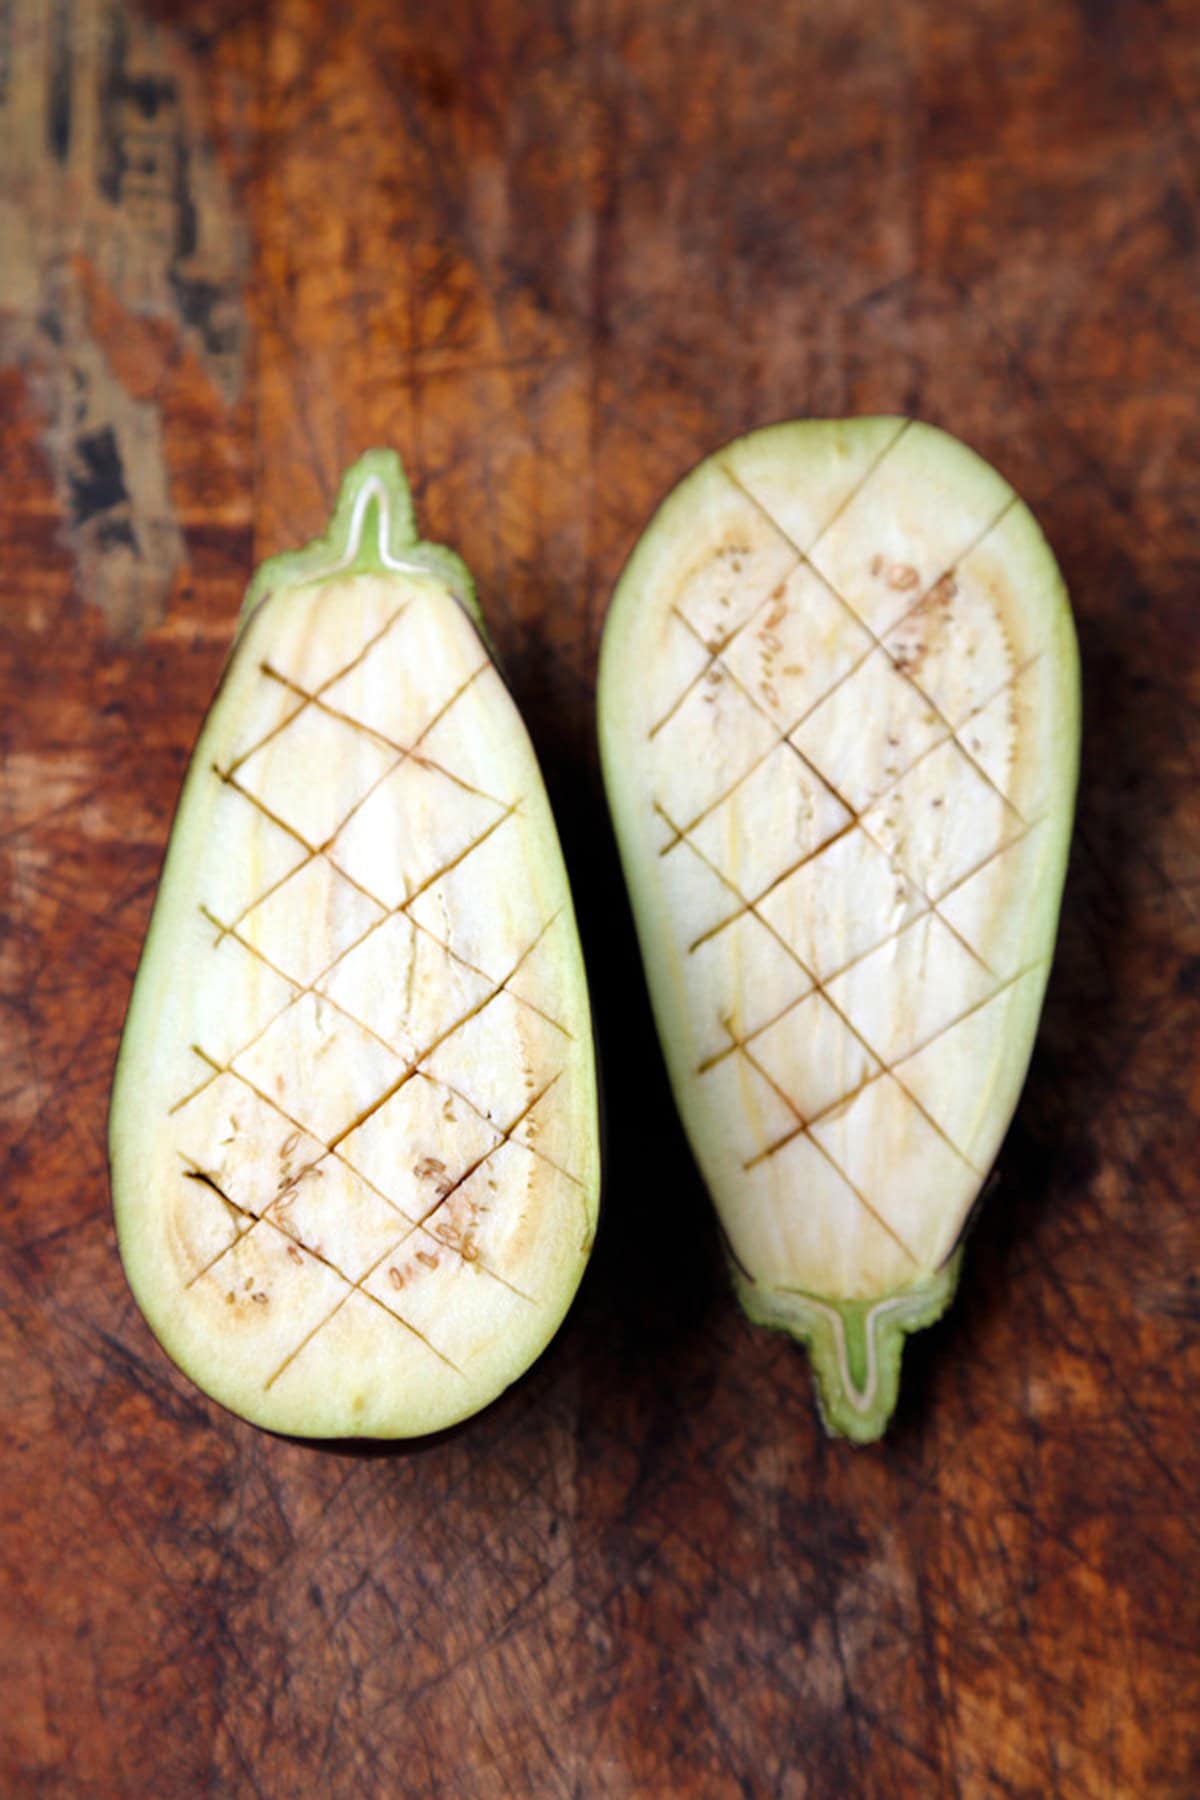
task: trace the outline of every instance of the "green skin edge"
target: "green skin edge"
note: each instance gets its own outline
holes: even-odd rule
[[[828,1431],[861,1445],[882,1438],[897,1400],[904,1337],[935,1322],[948,1309],[957,1288],[965,1237],[986,1188],[981,1191],[953,1249],[939,1268],[923,1273],[904,1291],[865,1300],[842,1300],[756,1282],[739,1263],[725,1240],[726,1258],[738,1300],[752,1322],[787,1332],[808,1348],[821,1419]],[[647,906],[647,881],[628,845],[617,695],[627,674],[621,663],[624,630],[652,561],[655,538],[685,529],[690,506],[700,503],[712,468],[746,445],[772,450],[778,457],[800,456],[842,430],[902,424],[902,419],[864,418],[856,420],[793,420],[762,427],[724,445],[689,471],[665,497],[634,547],[614,590],[601,647],[597,699],[600,752],[606,790],[655,1006],[657,1028],[677,1105],[695,1152],[694,1116],[687,1087],[670,1051],[670,1029],[653,978],[653,946],[645,942],[640,915]],[[1005,1111],[1011,1119],[1031,1056],[1055,939],[1070,838],[1079,765],[1081,686],[1077,642],[1065,584],[1037,523],[1014,494],[1030,535],[1051,569],[1047,598],[1048,641],[1060,675],[1055,741],[1060,811],[1053,836],[1048,838],[1036,893],[1030,894],[1028,939],[1046,946],[1043,980],[1033,984],[1021,1032],[1014,1027],[996,1083],[1009,1098]],[[927,445],[969,472],[983,462],[966,444],[926,424],[913,423]]]
[[[363,454],[344,474],[328,527],[323,534],[298,551],[280,553],[265,560],[254,574],[238,617],[235,643],[258,608],[277,590],[296,588],[343,574],[402,573],[431,577],[444,585],[467,612],[494,661],[494,653],[469,571],[461,559],[447,547],[419,541],[410,488],[398,453],[378,447]]]

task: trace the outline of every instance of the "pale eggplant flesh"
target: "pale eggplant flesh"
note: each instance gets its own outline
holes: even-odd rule
[[[807,1342],[826,1427],[860,1442],[879,1437],[896,1405],[903,1335],[936,1319],[954,1295],[963,1235],[1015,1108],[1033,1045],[1055,941],[1077,780],[1080,673],[1071,611],[1056,561],[1028,509],[997,472],[952,436],[918,422],[887,417],[786,423],[749,433],[700,464],[667,498],[635,548],[613,597],[602,644],[598,707],[603,772],[675,1101],[717,1211],[737,1293],[750,1316]]]
[[[406,480],[394,453],[372,451],[347,474],[328,533],[305,550],[267,561],[251,585],[229,661],[186,775],[123,1035],[109,1115],[112,1188],[120,1253],[136,1300],[167,1353],[205,1392],[255,1424],[292,1435],[396,1437],[428,1433],[477,1411],[524,1371],[550,1340],[576,1292],[595,1232],[600,1181],[596,1082],[587,990],[570,895],[553,820],[531,744],[487,646],[469,574],[452,552],[418,542]]]

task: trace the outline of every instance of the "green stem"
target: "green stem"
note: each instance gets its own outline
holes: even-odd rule
[[[410,489],[399,455],[385,448],[367,451],[345,474],[326,532],[302,549],[270,557],[259,567],[247,592],[238,623],[239,633],[263,601],[276,591],[338,577],[365,574],[398,574],[437,580],[464,606],[482,636],[483,627],[472,580],[464,563],[451,550],[418,540]]]
[[[962,1252],[956,1252],[942,1267],[901,1293],[864,1300],[832,1300],[794,1290],[768,1288],[756,1282],[733,1263],[734,1284],[743,1308],[754,1322],[785,1330],[807,1344],[822,1418],[828,1431],[862,1444],[881,1438],[896,1404],[904,1336],[934,1322],[948,1307],[957,1284]]]

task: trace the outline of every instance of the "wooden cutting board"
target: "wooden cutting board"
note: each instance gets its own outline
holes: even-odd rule
[[[1200,10],[1188,0],[971,0],[949,9],[902,0],[262,1],[142,6],[127,0],[0,0],[0,875],[1,1365],[6,1404],[0,1475],[0,1789],[5,1795],[190,1796],[1191,1796],[1200,1791],[1199,1177],[1200,256]],[[1060,947],[1037,1056],[951,1316],[909,1348],[901,1408],[886,1444],[860,1453],[822,1438],[801,1353],[742,1321],[724,1279],[708,1208],[669,1106],[598,784],[591,705],[598,638],[610,585],[658,497],[696,459],[744,427],[791,414],[913,411],[972,441],[1029,498],[1059,555],[1078,610],[1085,679],[1084,783]],[[319,529],[344,464],[375,442],[402,451],[426,532],[466,557],[544,762],[576,888],[599,1017],[610,1130],[604,1233],[562,1335],[526,1380],[467,1428],[409,1450],[316,1448],[263,1436],[208,1403],[161,1355],[128,1297],[113,1244],[103,1140],[111,1065],[179,782],[253,562]]]

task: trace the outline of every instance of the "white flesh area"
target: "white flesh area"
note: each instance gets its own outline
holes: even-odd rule
[[[606,772],[658,1019],[679,1104],[736,1259],[758,1283],[838,1299],[874,1299],[920,1283],[950,1254],[1001,1140],[1025,1072],[1051,953],[1074,782],[1075,664],[1069,617],[1056,567],[1031,517],[1000,477],[960,444],[927,427],[875,419],[846,425],[772,427],[728,447],[680,486],[644,537],[622,581],[605,636],[600,724]],[[714,592],[727,627],[714,633]]]
[[[113,1126],[114,1187],[122,1252],[142,1309],[174,1358],[225,1404],[274,1429],[317,1435],[405,1435],[441,1427],[481,1406],[525,1368],[553,1334],[579,1281],[594,1230],[598,1181],[595,1083],[586,992],[566,879],[540,775],[520,720],[466,613],[433,578],[351,575],[278,594],[254,615],[201,737],[175,828],[123,1048]]]

